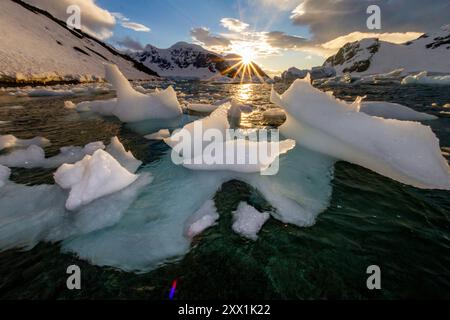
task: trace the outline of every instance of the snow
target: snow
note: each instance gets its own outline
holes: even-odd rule
[[[120,163],[122,167],[126,168],[130,173],[135,173],[142,164],[142,161],[136,159],[131,151],[126,151],[123,145],[117,137],[111,138],[111,143],[107,147],[105,151],[109,153],[112,156]]]
[[[33,145],[44,147],[49,146],[51,142],[47,139],[42,137],[37,137],[30,139],[19,139],[12,135],[1,135],[0,138],[0,151],[4,149],[11,148],[20,148],[27,147]]]
[[[73,163],[79,161],[86,155],[91,155],[97,150],[106,148],[101,141],[90,143],[83,147],[70,146],[61,148],[59,154],[46,159],[44,150],[40,147],[36,145],[30,145],[28,148],[24,149],[15,150],[7,154],[0,156],[0,164],[10,167],[25,168],[55,168],[65,163]]]
[[[66,208],[69,210],[76,210],[98,198],[114,193],[123,189],[135,182],[138,176],[131,173],[109,154],[102,150],[97,150],[92,156],[88,155],[78,162],[74,164],[65,164],[58,168],[54,175],[55,181],[62,189],[70,189],[69,197],[66,202]]]
[[[133,62],[125,59],[113,49],[85,35],[79,34],[75,31],[72,32],[49,18],[39,13],[35,13],[12,1],[0,1],[0,54],[2,58],[0,62],[0,79],[6,81],[37,81],[41,82],[58,81],[74,81],[87,82],[98,81],[104,77],[104,69],[102,63],[107,62],[117,64],[129,79],[150,79],[155,78],[135,68]]]
[[[271,101],[287,111],[287,121],[280,129],[284,136],[295,138],[298,144],[330,156],[359,165],[403,183],[420,188],[431,189],[450,189],[450,170],[447,162],[442,156],[438,140],[430,128],[419,123],[384,119],[367,115],[350,109],[346,102],[335,99],[331,93],[325,93],[311,86],[309,78],[302,80],[296,80],[288,90],[280,96],[273,90]]]
[[[356,43],[363,49],[355,54],[352,58],[340,65],[335,66],[338,75],[342,75],[344,70],[358,61],[362,61],[370,59],[370,66],[366,71],[359,73],[354,72],[353,74],[367,75],[384,74],[397,69],[403,69],[405,73],[411,73],[423,71],[442,73],[450,73],[450,64],[448,63],[449,55],[448,45],[442,45],[438,47],[429,47],[437,38],[442,37],[444,38],[449,36],[449,31],[444,28],[443,29],[429,34],[425,37],[421,37],[406,44],[397,44],[375,39],[364,39]],[[368,49],[376,42],[379,43],[379,49],[373,56]]]
[[[4,166],[0,165],[0,188],[4,186],[9,178],[10,174],[11,174],[11,170],[8,168]]]
[[[450,75],[438,76],[429,76],[427,71],[423,71],[423,72],[414,75],[410,75],[406,77],[402,80],[402,85],[418,84],[429,85],[450,85]]]
[[[166,139],[170,137],[170,131],[167,129],[162,129],[157,132],[147,135],[144,136],[145,139],[152,140],[162,140]]]
[[[434,120],[438,119],[438,117],[424,113],[418,112],[401,104],[385,102],[377,101],[368,101],[366,102],[362,102],[359,111],[369,115],[383,118],[388,119],[406,120],[413,121],[421,121]]]
[[[258,237],[258,233],[270,217],[270,214],[266,212],[262,213],[258,211],[253,207],[244,202],[241,202],[238,207],[233,216],[233,222],[232,229],[238,234],[242,236],[251,240],[256,241]]]
[[[195,237],[200,234],[207,229],[215,225],[219,218],[219,215],[215,206],[214,200],[208,200],[190,217],[188,219],[186,223],[186,228],[185,235],[191,239]]]

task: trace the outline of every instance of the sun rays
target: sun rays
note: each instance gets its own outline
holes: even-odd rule
[[[232,74],[232,79],[234,80],[239,77],[241,85],[247,80],[250,82],[254,82],[256,76],[261,83],[266,82],[261,73],[255,65],[252,60],[254,59],[255,55],[253,51],[249,49],[240,51],[238,56],[230,58],[226,58],[225,60],[233,63],[229,68],[222,72],[222,75]]]

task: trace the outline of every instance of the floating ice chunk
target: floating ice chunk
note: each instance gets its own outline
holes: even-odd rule
[[[47,139],[42,137],[36,137],[32,139],[19,139],[12,135],[1,135],[0,138],[0,151],[7,148],[18,147],[27,147],[33,145],[44,147],[49,146],[51,142]]]
[[[114,115],[124,122],[134,122],[149,119],[165,119],[176,118],[182,114],[182,110],[177,98],[175,90],[171,87],[167,88],[166,90],[160,91],[147,95],[134,90],[128,81],[119,70],[117,66],[113,65],[105,64],[105,70],[106,78],[113,86],[116,90],[118,99],[113,112]]]
[[[117,137],[111,138],[111,142],[105,150],[112,156],[125,168],[131,173],[135,173],[140,166],[142,165],[142,161],[136,159],[131,151],[126,151],[124,147]]]
[[[187,107],[188,110],[200,113],[210,113],[214,111],[218,108],[218,105],[210,104],[188,104]]]
[[[428,72],[424,71],[420,73],[415,75],[410,75],[406,77],[402,80],[402,84],[404,85],[413,84],[434,85],[450,85],[450,75],[440,76],[428,76]]]
[[[439,145],[439,141],[430,128],[419,123],[394,120],[387,120],[350,110],[348,104],[336,99],[330,94],[325,93],[311,86],[309,77],[305,80],[296,80],[286,92],[280,96],[273,90],[271,98],[272,102],[284,108],[287,113],[287,121],[280,129],[282,134],[296,139],[299,144],[311,149],[367,168],[398,181],[421,188],[438,189],[450,189],[450,170],[447,162],[442,156]]]
[[[234,212],[232,229],[238,234],[246,238],[256,241],[258,237],[258,233],[270,217],[270,214],[266,212],[262,213],[258,211],[253,207],[244,202],[241,202],[238,207],[236,211]]]
[[[438,119],[438,117],[424,113],[418,112],[412,109],[396,103],[368,101],[366,102],[362,102],[360,109],[360,112],[373,116],[379,117],[387,119],[405,120],[414,121],[421,121],[434,120]]]
[[[88,101],[81,102],[76,105],[76,110],[79,112],[86,112],[90,111],[95,112],[104,116],[113,116],[117,103],[117,98],[113,98],[113,99],[104,100]]]
[[[70,110],[78,108],[76,107],[78,106],[71,101],[65,101],[64,104],[65,109],[69,109]]]
[[[9,178],[11,173],[11,170],[7,167],[0,165],[0,188],[4,186]]]
[[[166,139],[170,137],[170,131],[167,129],[162,129],[157,132],[153,133],[154,134],[145,135],[144,138],[150,140],[162,140]]]
[[[32,89],[23,91],[22,89],[21,93],[30,97],[37,97],[56,96],[68,96],[76,94],[71,90],[60,90],[49,88],[43,88],[41,89]]]
[[[92,155],[96,150],[105,148],[104,144],[100,141],[87,144],[85,147],[80,147],[70,146],[61,148],[59,154],[49,158],[45,158],[45,152],[40,146],[32,145],[25,149],[16,150],[8,154],[0,156],[0,164],[10,167],[25,168],[36,168],[40,167],[47,168],[55,168],[65,163],[73,163],[79,161],[86,155]]]
[[[114,193],[126,187],[135,181],[138,176],[131,173],[123,167],[109,154],[102,150],[97,150],[92,156],[88,155],[78,162],[74,164],[64,164],[54,173],[55,182],[64,189],[70,189],[69,197],[66,202],[66,208],[69,210],[75,210],[103,196]]]
[[[76,212],[66,210],[65,205],[67,198],[67,193],[58,186],[54,185],[27,186],[8,182],[0,191],[0,251],[16,248],[32,249],[40,241],[56,242],[73,237],[79,237],[92,232],[113,226],[120,220],[125,212],[134,201],[143,188],[151,182],[151,176],[147,173],[140,175],[136,182],[119,192],[98,199]]]
[[[214,200],[208,200],[205,204],[190,217],[188,219],[186,223],[186,228],[185,235],[189,238],[193,238],[200,234],[205,230],[215,225],[218,219],[219,219],[219,215],[215,206]]]

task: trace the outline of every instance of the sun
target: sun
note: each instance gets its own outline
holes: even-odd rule
[[[221,72],[222,75],[225,75],[232,71],[233,80],[239,77],[242,84],[246,81],[253,82],[255,78],[258,78],[261,83],[265,83],[265,80],[261,74],[259,68],[254,64],[254,60],[258,57],[257,52],[253,47],[247,43],[245,44],[234,45],[230,52],[232,56],[225,59],[231,66],[226,70]]]
[[[248,65],[252,63],[256,56],[256,55],[253,49],[249,47],[244,47],[237,51],[236,53],[242,57],[242,62],[244,65]]]

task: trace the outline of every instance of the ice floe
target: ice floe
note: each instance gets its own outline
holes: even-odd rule
[[[49,146],[51,142],[47,139],[42,137],[37,137],[30,139],[19,139],[12,135],[1,135],[0,138],[0,151],[4,149],[11,148],[20,148],[27,147],[33,145],[44,147]]]
[[[244,202],[241,202],[236,210],[233,214],[233,222],[232,229],[238,234],[246,238],[256,241],[258,237],[258,233],[270,217],[270,214],[266,212],[260,212],[253,207]]]
[[[419,188],[440,189],[450,189],[450,170],[447,162],[442,156],[438,140],[430,128],[419,123],[384,119],[367,115],[349,108],[348,104],[334,98],[332,94],[323,92],[313,87],[308,76],[306,80],[296,80],[292,85],[283,95],[279,95],[273,90],[271,98],[272,102],[284,108],[287,113],[287,121],[280,129],[282,134],[296,139],[297,143],[311,149],[345,161],[360,165],[390,178]]]
[[[147,135],[144,136],[145,139],[152,140],[162,140],[166,139],[170,137],[170,131],[167,129],[162,129],[157,132]]]
[[[408,121],[420,121],[435,120],[439,118],[436,116],[424,113],[418,112],[412,109],[397,103],[393,103],[378,101],[363,101],[360,106],[359,111],[369,115],[383,118],[388,119],[392,119]]]
[[[111,143],[107,146],[106,151],[112,156],[125,168],[131,173],[135,173],[142,164],[142,161],[136,159],[131,151],[126,151],[123,145],[117,137],[111,138]]]
[[[169,119],[178,117],[183,113],[173,86],[163,90],[156,89],[153,93],[145,94],[135,90],[115,65],[105,64],[106,79],[112,84],[117,94],[117,98],[107,100],[89,101],[81,102],[76,105],[76,109],[81,112],[92,111],[105,116],[115,116],[123,122],[136,122],[151,119]]]
[[[215,206],[214,200],[208,200],[186,221],[186,228],[185,235],[189,238],[193,238],[212,226],[214,226],[219,218],[219,215]]]
[[[97,150],[106,148],[105,147],[102,141],[90,143],[83,147],[73,146],[64,147],[60,148],[60,152],[58,155],[48,158],[45,157],[45,151],[40,147],[36,145],[30,145],[29,148],[16,150],[4,155],[0,155],[0,164],[8,167],[27,168],[55,168],[65,163],[73,163],[79,161],[86,155],[91,155]]]
[[[55,181],[62,189],[70,189],[69,197],[66,202],[66,208],[69,210],[75,210],[99,198],[119,191],[125,188],[134,182],[139,177],[131,173],[125,168],[121,166],[119,162],[108,153],[102,150],[97,150],[92,156],[87,155],[80,161],[74,164],[65,164],[58,168],[54,175]]]
[[[422,72],[414,75],[410,75],[406,77],[402,80],[402,84],[405,85],[413,84],[434,85],[450,85],[450,75],[438,75],[432,76],[427,74],[429,73],[425,71]]]

